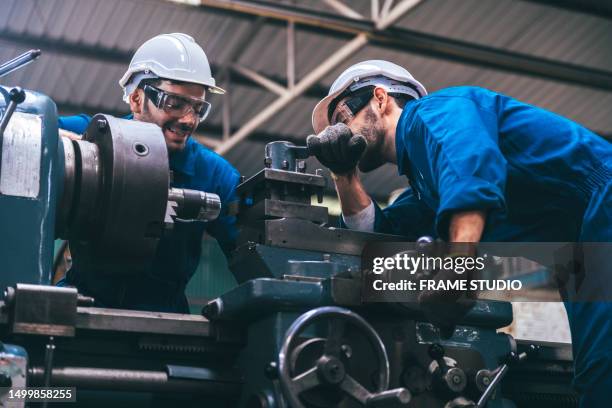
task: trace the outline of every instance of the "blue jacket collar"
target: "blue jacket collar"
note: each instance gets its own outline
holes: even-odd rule
[[[397,161],[398,173],[401,175],[405,175],[404,162],[406,152],[404,139],[406,138],[405,132],[406,126],[407,114],[409,110],[405,106],[403,110],[399,120],[396,128],[395,139]]]
[[[174,152],[169,155],[170,166],[171,170],[176,172],[180,172],[189,176],[195,176],[195,159],[196,155],[194,154],[197,142],[193,140],[191,136],[187,140],[184,149],[178,152]]]

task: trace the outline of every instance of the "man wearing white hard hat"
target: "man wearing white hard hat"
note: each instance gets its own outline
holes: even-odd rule
[[[612,150],[610,143],[574,122],[555,114],[492,91],[476,87],[459,87],[444,89],[428,95],[424,87],[404,68],[387,61],[373,60],[359,63],[349,68],[333,83],[328,96],[316,105],[312,117],[313,127],[317,135],[309,136],[308,143],[320,161],[332,171],[341,205],[344,223],[350,228],[402,235],[412,240],[430,234],[449,242],[598,242],[598,246],[583,245],[586,281],[605,282],[597,290],[598,301],[576,302],[569,297],[565,303],[570,323],[575,364],[575,386],[581,394],[581,407],[609,406],[609,391],[612,387],[612,302],[608,267],[592,261],[601,254],[602,243],[612,242]],[[370,171],[386,163],[396,164],[400,173],[408,178],[411,186],[392,205],[382,210],[371,200],[361,182],[358,170]],[[453,322],[446,322],[446,327],[454,327]]]
[[[181,33],[159,35],[145,42],[135,53],[125,74],[118,83],[124,90],[124,101],[129,104],[132,114],[126,118],[157,124],[162,130],[169,152],[170,168],[173,172],[172,186],[211,192],[219,195],[224,206],[236,200],[235,188],[239,181],[239,174],[226,160],[198,143],[190,137],[200,123],[206,119],[212,105],[205,99],[207,93],[223,94],[225,91],[217,86],[205,53],[192,37]],[[211,223],[177,223],[172,233],[164,236],[160,241],[154,260],[145,277],[121,279],[97,276],[81,265],[75,264],[59,284],[75,286],[84,294],[94,297],[100,306],[157,311],[188,313],[189,309],[185,293],[185,287],[197,268],[200,258],[202,237],[205,231],[215,237],[226,255],[233,249],[237,233],[234,216],[225,215]],[[59,128],[77,134],[83,134],[91,119],[87,114],[59,118]]]

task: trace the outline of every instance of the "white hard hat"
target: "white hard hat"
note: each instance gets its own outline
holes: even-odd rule
[[[212,93],[224,94],[225,90],[216,86],[206,54],[190,35],[180,33],[162,34],[150,39],[140,46],[135,53],[126,72],[118,82],[125,92],[128,85],[136,86],[139,84],[131,84],[131,80],[135,74],[143,74],[140,78],[150,78],[155,77],[203,85]]]
[[[384,87],[389,92],[394,92],[407,94],[417,99],[428,94],[425,87],[419,82],[404,68],[388,61],[380,60],[369,60],[355,64],[347,69],[335,80],[330,89],[328,95],[315,106],[312,116],[312,123],[315,133],[322,131],[325,127],[330,125],[329,118],[329,105],[342,93],[349,88],[353,91],[366,86],[375,85]]]

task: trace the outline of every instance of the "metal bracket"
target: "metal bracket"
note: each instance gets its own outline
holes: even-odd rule
[[[74,337],[77,314],[78,294],[76,288],[68,288],[27,284],[18,284],[14,287],[8,287],[4,294],[6,306],[9,312],[9,326],[12,333],[41,335],[48,336]]]

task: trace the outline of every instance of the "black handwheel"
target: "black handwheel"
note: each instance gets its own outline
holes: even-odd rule
[[[372,399],[373,395],[387,390],[389,383],[389,363],[385,347],[373,327],[357,314],[349,310],[332,306],[316,308],[303,314],[295,320],[286,332],[284,341],[278,357],[279,379],[283,393],[291,408],[306,408],[299,395],[318,386],[336,388],[346,395],[366,406]],[[347,349],[343,344],[347,324],[358,329],[361,334],[365,336],[375,352],[378,361],[377,374],[375,380],[376,389],[374,393],[370,391],[347,373],[343,356]],[[327,321],[328,332],[323,344],[323,352],[316,362],[314,366],[300,373],[294,373],[291,362],[292,356],[298,344],[299,335],[312,325],[322,321]]]

